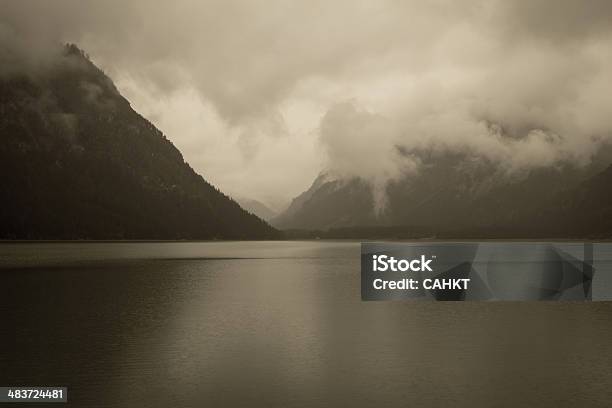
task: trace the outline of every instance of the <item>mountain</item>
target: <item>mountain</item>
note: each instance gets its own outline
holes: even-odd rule
[[[277,215],[277,211],[273,210],[263,203],[257,200],[245,198],[237,198],[236,200],[243,209],[249,212],[266,221],[270,220],[272,218]]]
[[[272,225],[287,230],[318,230],[324,232],[316,235],[326,237],[402,237],[406,238],[438,236],[463,238],[472,237],[518,238],[523,237],[579,237],[612,235],[610,216],[612,212],[611,190],[612,184],[612,171],[607,165],[612,162],[612,150],[608,147],[601,150],[589,166],[578,167],[568,164],[564,166],[534,169],[520,173],[508,174],[494,163],[463,155],[423,155],[419,172],[388,184],[386,191],[386,205],[380,213],[375,213],[374,197],[368,184],[357,178],[338,180],[325,175],[319,176],[310,189],[295,199],[287,211],[271,220]]]
[[[235,202],[207,182],[188,165],[179,151],[158,129],[131,108],[130,104],[117,90],[112,81],[75,46],[69,45],[53,62],[33,72],[0,76],[0,175],[0,239],[258,239],[278,237],[278,232],[256,216],[246,212]]]
[[[555,206],[550,205],[536,214],[534,221],[539,220],[544,220],[545,226],[559,234],[573,233],[578,236],[593,236],[603,238],[608,238],[612,236],[612,164],[604,170],[580,183],[576,186],[554,197]]]
[[[283,212],[270,220],[271,224],[279,228],[288,229],[308,229],[312,230],[357,225],[369,225],[377,222],[373,209],[373,199],[369,188],[366,183],[358,179],[344,180],[337,180],[324,173],[317,177],[309,189],[293,199],[288,208]]]

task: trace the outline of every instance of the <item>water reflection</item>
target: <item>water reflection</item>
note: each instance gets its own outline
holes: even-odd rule
[[[358,244],[292,243],[288,247],[274,248],[279,243],[225,244],[216,248],[201,244],[184,247],[137,247],[130,257],[123,246],[114,261],[93,261],[82,254],[66,268],[56,253],[53,267],[3,268],[0,309],[2,345],[0,379],[3,384],[68,384],[71,400],[77,406],[265,406],[439,406],[452,404],[459,407],[514,406],[606,406],[612,384],[610,344],[612,339],[612,303],[460,303],[360,302]],[[96,248],[93,252],[112,260],[113,248]],[[267,254],[266,259],[240,259],[251,253]],[[151,260],[153,252],[163,251],[163,260]]]

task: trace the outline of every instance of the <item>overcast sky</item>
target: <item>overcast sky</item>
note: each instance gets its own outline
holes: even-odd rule
[[[0,1],[0,45],[40,54],[56,42],[74,42],[108,73],[135,108],[167,134],[197,171],[224,191],[234,196],[255,198],[277,206],[304,190],[323,169],[339,176],[359,176],[378,186],[409,172],[418,172],[418,157],[398,155],[398,146],[409,152],[424,148],[467,152],[498,162],[509,170],[566,162],[585,163],[599,146],[610,138],[612,95],[612,2],[605,0],[583,1],[550,0],[546,1],[370,1],[182,0],[155,2],[150,0]]]

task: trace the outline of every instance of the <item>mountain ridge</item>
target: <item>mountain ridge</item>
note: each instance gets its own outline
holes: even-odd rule
[[[410,238],[439,236],[458,237],[571,237],[604,236],[612,234],[612,225],[606,218],[612,218],[612,200],[608,192],[612,186],[611,148],[603,148],[589,165],[578,167],[568,164],[556,167],[532,169],[522,174],[511,176],[500,173],[499,167],[476,158],[459,155],[434,156],[424,160],[418,173],[387,184],[387,206],[381,214],[375,215],[374,197],[368,183],[358,178],[314,183],[307,192],[307,199],[294,200],[293,208],[271,220],[272,224],[284,230],[297,230],[303,233],[290,232],[290,235],[313,235],[306,231],[317,231],[315,235],[334,238],[345,237],[357,238],[360,230],[365,236],[373,232],[379,237],[386,228],[389,237],[399,234]],[[600,213],[597,223],[591,219]]]
[[[258,200],[241,197],[239,198],[235,198],[235,200],[242,208],[250,213],[255,215],[265,221],[269,220],[278,214],[278,212],[274,210],[264,203]]]
[[[0,213],[0,237],[4,239],[260,239],[279,238],[279,232],[257,217],[242,210],[238,204],[209,183],[186,163],[181,153],[154,125],[132,109],[130,104],[118,91],[111,80],[87,58],[86,54],[74,45],[67,45],[60,57],[35,75],[25,74],[0,77],[0,133],[3,138],[0,148],[0,172],[3,176],[0,197],[3,203]]]

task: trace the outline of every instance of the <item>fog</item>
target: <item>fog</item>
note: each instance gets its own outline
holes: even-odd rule
[[[44,67],[59,42],[75,42],[111,77],[132,106],[159,127],[176,144],[193,167],[221,189],[234,196],[259,199],[277,208],[307,187],[321,170],[338,177],[360,177],[370,182],[384,206],[384,185],[390,180],[419,172],[418,152],[425,149],[466,153],[497,163],[507,172],[567,162],[582,166],[612,135],[609,114],[612,96],[612,4],[607,1],[475,1],[467,2],[441,1],[312,1],[308,2],[258,1],[179,1],[154,3],[150,1],[22,1],[1,1],[0,32],[0,74]]]

